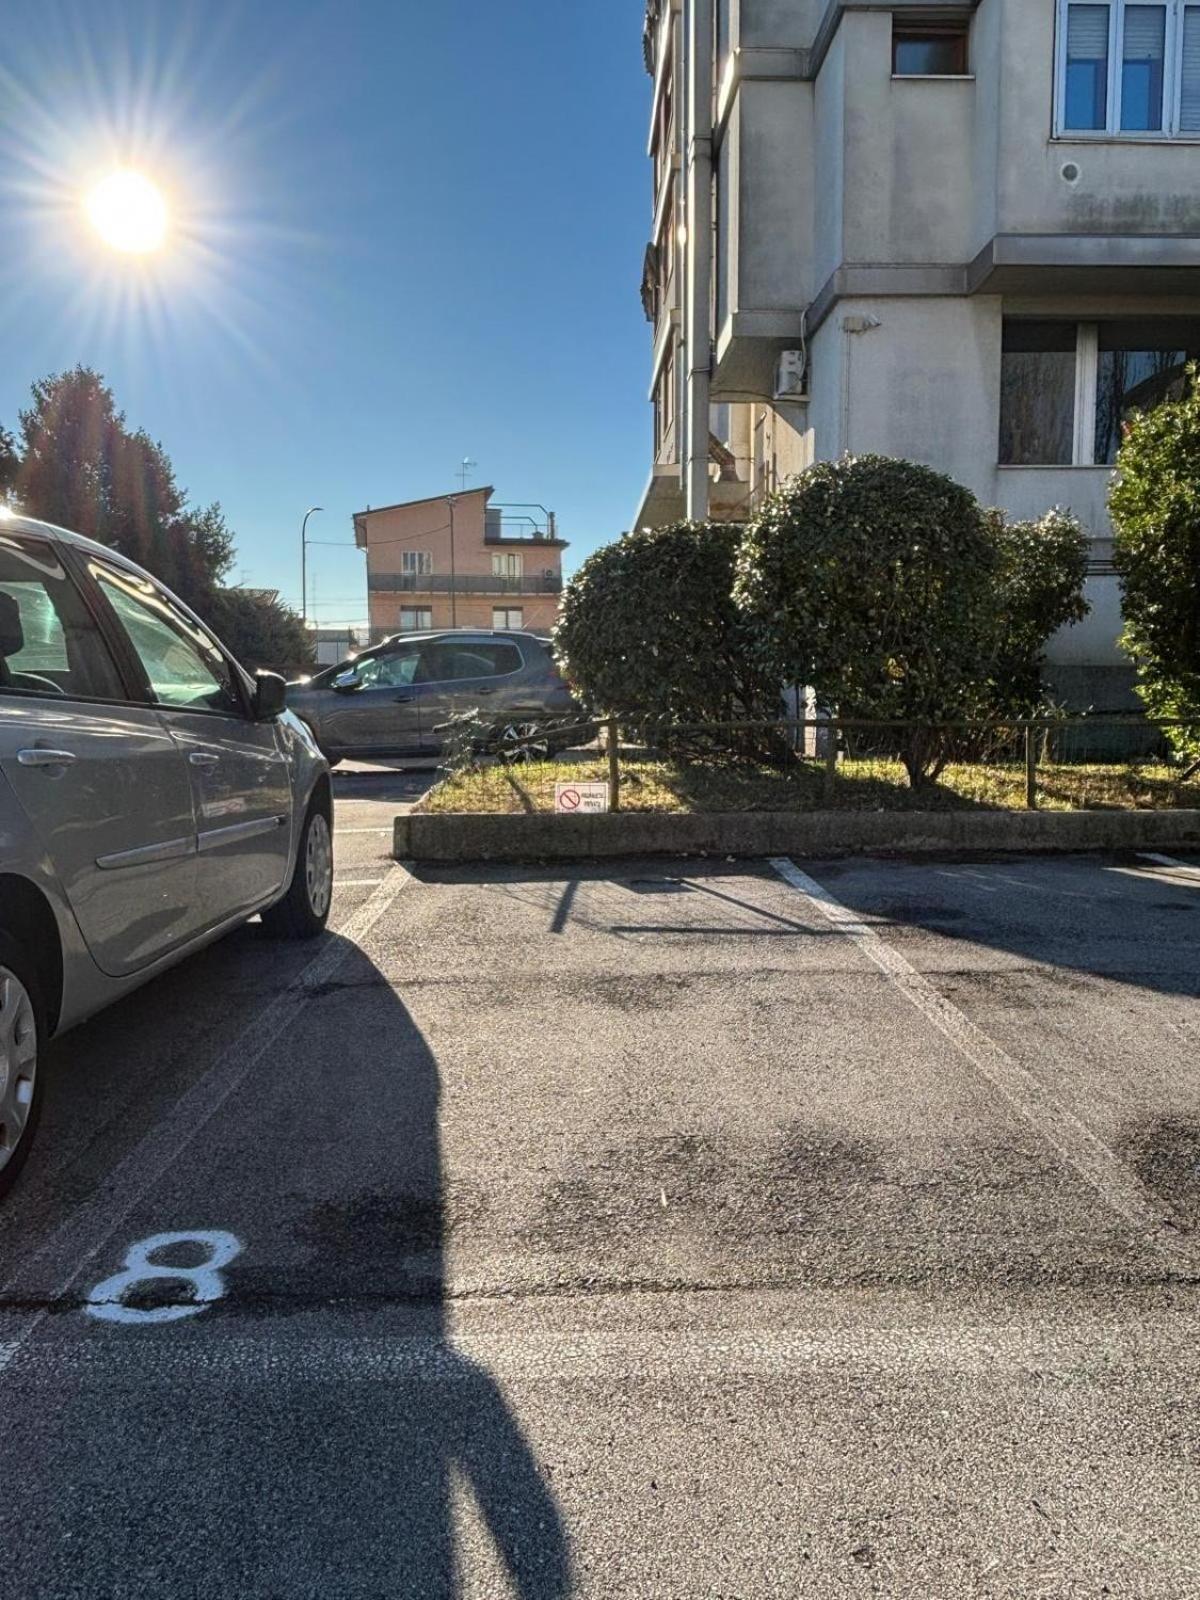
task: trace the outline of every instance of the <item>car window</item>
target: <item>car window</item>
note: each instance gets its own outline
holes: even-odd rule
[[[6,535],[0,539],[0,693],[30,694],[118,700],[126,698],[120,676],[104,640],[73,580],[63,567],[53,546],[41,540]]]
[[[427,680],[441,682],[509,675],[520,670],[523,664],[522,656],[516,645],[505,642],[467,641],[444,641],[429,649],[425,676]]]
[[[169,707],[241,713],[243,706],[232,667],[213,639],[154,584],[133,574],[94,561],[90,568],[112,606],[144,670],[155,701]]]
[[[418,670],[420,659],[420,652],[417,646],[361,659],[353,665],[359,681],[365,687],[404,687],[418,681]]]

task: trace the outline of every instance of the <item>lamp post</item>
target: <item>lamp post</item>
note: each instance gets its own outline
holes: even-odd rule
[[[455,550],[455,515],[456,497],[448,495],[447,500],[450,518],[450,583],[451,625],[453,629],[457,626],[456,613],[456,573]]]
[[[302,609],[302,622],[306,624],[307,620],[307,592],[306,559],[307,542],[306,537],[307,523],[311,514],[323,512],[324,508],[317,506],[312,506],[306,511],[302,523],[301,548]]]

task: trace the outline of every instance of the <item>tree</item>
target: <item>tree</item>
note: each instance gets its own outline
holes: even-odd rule
[[[567,676],[596,710],[664,718],[676,723],[728,720],[735,716],[772,716],[779,700],[779,680],[766,676],[754,656],[748,631],[732,599],[732,581],[740,530],[727,524],[682,522],[627,534],[590,555],[565,589],[554,648]]]
[[[0,497],[7,496],[15,487],[20,469],[20,457],[17,451],[15,438],[9,430],[0,425]]]
[[[216,504],[202,511],[189,508],[164,449],[142,430],[130,431],[101,375],[79,365],[72,371],[47,377],[32,384],[32,405],[20,413],[21,457],[15,484],[20,505],[28,514],[72,529],[115,547],[151,572],[202,612],[232,561],[232,537]],[[0,442],[0,475],[5,464]]]
[[[311,635],[298,614],[269,591],[230,588],[217,591],[208,607],[206,619],[236,658],[250,671],[266,669],[294,678],[312,670],[315,660]]]
[[[1044,651],[1048,638],[1060,628],[1080,622],[1090,610],[1083,593],[1089,550],[1088,538],[1077,519],[1062,508],[1053,508],[1037,520],[1006,522],[1001,511],[987,513],[999,553],[995,595],[996,642],[990,673],[989,711],[1017,716],[1034,716],[1043,702]]]
[[[1200,760],[1200,368],[1189,366],[1187,391],[1132,419],[1126,426],[1108,502],[1115,533],[1113,558],[1120,582],[1125,623],[1121,642],[1138,669],[1138,692],[1152,717],[1196,719],[1192,727],[1168,730],[1169,740],[1181,758]]]
[[[926,466],[878,455],[819,463],[782,485],[747,526],[737,564],[736,599],[759,639],[762,663],[779,681],[804,683],[843,715],[920,724],[899,738],[900,753],[912,784],[937,776],[949,755],[947,740],[929,734],[928,725],[980,713],[996,642],[995,591],[1002,564],[998,544],[984,513],[968,490]]]

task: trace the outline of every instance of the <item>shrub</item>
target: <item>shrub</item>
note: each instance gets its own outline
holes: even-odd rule
[[[733,571],[741,530],[727,524],[682,522],[627,534],[588,557],[566,588],[554,637],[556,653],[566,675],[596,711],[660,718],[682,723],[774,716],[779,702],[779,680],[764,672],[753,651],[746,624],[732,600]]]
[[[1117,475],[1109,492],[1109,505],[1115,532],[1114,561],[1120,581],[1125,624],[1121,642],[1138,669],[1138,692],[1153,717],[1200,719],[1200,373],[1195,366],[1188,368],[1188,386],[1181,398],[1166,401],[1127,424],[1117,459]],[[1200,725],[1169,730],[1170,741],[1179,756],[1200,760]]]
[[[1027,717],[1042,709],[1044,653],[1048,638],[1061,627],[1082,621],[1090,608],[1082,595],[1090,543],[1078,520],[1062,508],[1053,508],[1037,520],[1006,522],[999,510],[987,514],[999,552],[999,569],[996,576],[996,630],[995,657],[991,668],[988,713]]]
[[[777,681],[810,684],[821,702],[837,707],[843,716],[900,720],[926,725],[906,733],[898,748],[912,784],[938,775],[949,753],[945,740],[930,736],[927,725],[980,713],[995,647],[995,590],[1001,564],[998,542],[987,518],[969,491],[926,466],[877,455],[819,463],[781,486],[746,529],[737,565],[736,598],[760,641],[761,661]]]

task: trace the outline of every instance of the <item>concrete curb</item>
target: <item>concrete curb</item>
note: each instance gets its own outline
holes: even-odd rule
[[[664,855],[821,856],[862,852],[1112,850],[1200,845],[1200,810],[1168,810],[891,812],[729,813],[707,815],[627,812],[586,816],[545,814],[409,814],[395,817],[394,854],[397,859],[441,863],[484,861],[570,860]]]

